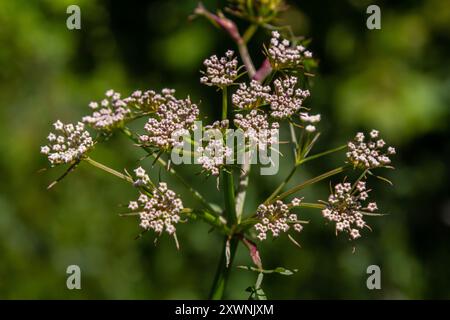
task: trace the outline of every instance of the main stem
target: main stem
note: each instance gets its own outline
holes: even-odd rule
[[[229,274],[237,248],[238,243],[238,239],[232,235],[225,236],[221,253],[221,257],[217,269],[210,295],[210,298],[214,300],[219,300],[223,298]],[[225,212],[228,226],[232,231],[236,223],[236,210],[235,195],[233,173],[222,170],[222,185],[224,194]],[[222,89],[222,120],[228,119],[228,102],[227,89],[226,87]]]

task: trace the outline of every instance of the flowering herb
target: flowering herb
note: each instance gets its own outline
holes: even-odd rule
[[[130,212],[122,214],[138,217],[137,225],[158,239],[165,234],[174,237],[178,249],[176,234],[178,223],[201,219],[224,237],[221,260],[212,288],[210,298],[222,299],[237,247],[241,243],[248,249],[250,261],[255,265],[243,269],[258,272],[256,284],[251,289],[251,298],[266,298],[262,288],[263,275],[273,273],[292,275],[292,271],[281,266],[264,270],[259,248],[269,236],[275,239],[284,234],[296,245],[300,246],[295,237],[301,237],[301,232],[308,220],[298,220],[298,214],[305,216],[311,213],[305,209],[317,210],[329,222],[334,223],[335,232],[347,234],[350,241],[361,237],[363,228],[368,226],[365,217],[379,215],[377,203],[368,201],[370,190],[367,185],[371,176],[388,180],[374,174],[374,170],[391,167],[391,156],[395,154],[395,148],[387,146],[374,129],[367,135],[358,132],[353,140],[344,145],[318,153],[314,152],[319,136],[317,124],[321,121],[321,114],[312,114],[303,101],[311,95],[304,71],[307,61],[313,61],[312,53],[301,45],[294,45],[295,39],[283,39],[277,28],[270,24],[282,8],[282,0],[244,1],[236,0],[231,10],[235,14],[252,22],[242,36],[236,24],[221,12],[214,14],[200,4],[195,11],[196,15],[205,17],[228,34],[237,46],[242,67],[232,50],[228,50],[223,57],[212,56],[205,60],[200,83],[217,88],[222,97],[222,117],[199,129],[196,122],[201,119],[199,107],[188,98],[178,99],[173,89],[135,91],[123,99],[117,91],[108,90],[103,100],[88,104],[92,111],[75,124],[64,124],[60,121],[54,122],[55,132],[48,135],[48,142],[41,147],[41,153],[45,155],[52,166],[67,164],[68,168],[64,174],[49,186],[53,186],[75,170],[79,162],[85,162],[124,181],[138,190],[139,196],[128,204]],[[256,208],[245,208],[246,192],[252,185],[249,175],[252,162],[235,163],[242,149],[246,155],[256,151],[276,151],[280,144],[278,130],[283,127],[289,128],[294,161],[288,174]],[[152,162],[148,165],[143,158],[142,166],[134,169],[134,176],[111,168],[89,157],[88,153],[98,144],[105,141],[104,137],[116,132],[122,134],[136,147],[145,151]],[[178,173],[177,167],[185,162],[172,161],[180,148],[183,156],[194,156],[193,166],[216,178],[224,199],[222,206],[214,205],[190,183],[188,179]],[[303,164],[339,151],[348,149],[342,160],[343,165],[287,188],[289,182]],[[308,202],[298,197],[286,203],[286,197],[301,195],[303,189],[346,172],[350,175],[358,174],[359,178],[352,184],[345,179],[333,187],[327,201],[315,200]],[[267,59],[256,69],[246,46],[258,28],[271,32],[270,46],[263,51]],[[179,196],[162,180],[155,184],[150,177],[156,164],[162,167],[160,178],[167,174],[173,176],[195,201],[190,207],[185,207]],[[228,145],[226,138],[234,128],[242,133],[244,140],[243,146]],[[128,125],[142,117],[146,123],[133,131]],[[88,126],[97,133],[94,140],[84,126]],[[198,129],[202,136],[199,140],[192,139]],[[246,72],[248,80],[240,80]]]

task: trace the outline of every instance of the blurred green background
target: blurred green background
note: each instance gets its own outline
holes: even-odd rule
[[[187,18],[196,6],[196,0],[124,1],[53,1],[5,0],[0,5],[0,298],[135,299],[205,298],[210,288],[219,256],[222,238],[200,222],[180,226],[178,234],[182,249],[177,251],[171,238],[163,237],[156,248],[150,234],[136,241],[139,228],[135,219],[118,217],[123,205],[136,196],[133,188],[84,164],[49,192],[46,188],[65,168],[36,173],[48,163],[39,153],[54,120],[74,121],[88,112],[87,105],[91,100],[98,100],[109,87],[128,95],[134,89],[175,87],[180,95],[190,94],[194,101],[201,101],[202,113],[213,119],[218,116],[220,99],[213,89],[199,85],[199,72],[203,58],[235,47],[230,39],[201,19],[189,22]],[[260,248],[266,268],[281,266],[300,269],[293,277],[274,275],[265,277],[264,288],[269,298],[336,298],[375,299],[450,298],[450,239],[449,154],[450,67],[448,62],[450,42],[450,4],[445,1],[373,1],[381,7],[383,29],[371,31],[365,27],[367,1],[306,1],[290,2],[290,9],[283,14],[281,23],[291,25],[296,34],[312,37],[311,49],[320,62],[309,105],[323,116],[320,126],[322,133],[316,152],[343,144],[358,130],[379,129],[385,139],[399,150],[394,162],[397,169],[386,173],[396,186],[375,182],[373,195],[382,211],[391,215],[368,220],[374,232],[367,232],[354,245],[344,237],[335,238],[332,225],[326,225],[318,212],[305,209],[299,215],[311,221],[298,238],[303,248],[299,250],[285,238],[267,242]],[[117,169],[137,167],[141,152],[118,135],[94,151],[93,158]],[[290,159],[287,155],[279,176],[251,177],[254,185],[249,194],[247,208],[253,209],[287,172]],[[234,268],[226,297],[246,299],[245,288],[254,283],[256,274]],[[340,165],[345,157],[341,154],[304,166],[295,177],[292,184]],[[221,198],[215,188],[215,181],[194,176],[189,168],[182,173],[214,201],[220,204]],[[67,290],[65,269],[72,264],[79,265],[82,271],[82,290]],[[71,31],[66,28],[66,7],[77,3],[81,8],[82,29]],[[366,267],[372,264],[380,265],[382,290],[366,289]],[[259,45],[268,36],[260,30],[250,44],[250,50],[257,64],[263,60]],[[303,194],[309,201],[327,198],[327,182]],[[234,265],[250,264],[246,251],[241,247]],[[223,7],[224,2],[204,1],[210,10]],[[172,181],[172,187],[183,195],[185,190]],[[142,165],[150,168],[148,158]]]

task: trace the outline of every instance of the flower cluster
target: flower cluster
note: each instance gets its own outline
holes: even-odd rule
[[[123,124],[123,121],[129,116],[131,112],[127,105],[125,101],[121,99],[120,93],[116,92],[113,89],[106,91],[104,99],[100,103],[96,102],[90,102],[89,106],[93,111],[92,115],[89,115],[82,118],[83,122],[98,130],[109,131]]]
[[[85,126],[82,122],[78,122],[76,125],[70,124],[64,124],[58,120],[53,124],[57,134],[51,132],[47,137],[49,144],[41,147],[41,153],[47,155],[48,159],[52,165],[55,165],[69,163],[78,160],[93,147],[94,143],[88,131],[85,130]]]
[[[197,151],[199,155],[196,161],[203,166],[201,167],[210,174],[217,177],[220,173],[220,169],[225,165],[227,161],[233,154],[232,149],[226,145],[224,141],[222,132],[228,128],[228,120],[224,120],[222,121],[217,121],[210,125],[205,127],[205,136],[206,144],[203,148],[202,146],[198,147],[196,151]]]
[[[202,72],[204,75],[200,80],[201,83],[210,86],[216,86],[222,88],[231,85],[238,76],[238,61],[236,57],[234,57],[234,51],[228,50],[224,57],[219,58],[215,55],[211,56],[209,59],[205,59],[204,63],[203,63],[206,68],[206,71]]]
[[[130,97],[125,98],[123,101],[131,108],[139,110],[143,112],[156,112],[160,106],[169,102],[170,101],[176,101],[176,98],[174,97],[175,91],[174,89],[169,89],[165,88],[159,94],[152,90],[143,91],[139,90],[133,92]]]
[[[180,220],[180,214],[183,209],[183,204],[180,198],[178,198],[174,191],[168,189],[167,184],[161,181],[158,186],[153,188],[151,192],[141,193],[137,201],[130,201],[128,208],[134,212],[139,213],[140,219],[140,226],[146,230],[151,230],[160,235],[164,231],[171,235],[175,233],[176,229],[175,226]],[[140,167],[135,170],[137,180],[134,185],[142,185],[143,182],[147,186],[149,186],[149,179],[144,169]]]
[[[227,8],[229,12],[243,19],[246,19],[256,24],[264,24],[269,22],[276,18],[277,14],[281,11],[286,8],[283,0],[257,0],[253,1],[241,0],[229,0],[231,6]]]
[[[362,229],[367,224],[363,219],[363,213],[368,211],[372,213],[378,209],[375,202],[368,203],[367,207],[363,204],[368,198],[368,192],[371,190],[367,190],[365,181],[358,181],[355,186],[352,187],[351,183],[346,182],[335,185],[334,192],[330,195],[326,204],[326,208],[322,210],[322,216],[328,220],[336,223],[336,233],[341,232],[347,232],[353,240],[360,237],[360,233],[358,229]]]
[[[298,222],[297,215],[293,213],[290,213],[290,206],[284,203],[280,200],[278,200],[273,204],[266,205],[262,204],[257,208],[257,216],[262,221],[254,226],[258,233],[257,238],[262,241],[267,238],[267,232],[270,231],[273,237],[278,237],[281,232],[287,232],[293,224],[294,231],[300,232],[304,227]],[[301,199],[296,198],[291,201],[291,206],[296,206],[300,205]]]
[[[239,128],[243,130],[244,134],[244,138],[249,140],[250,146],[256,146],[260,150],[266,150],[278,142],[279,130],[279,123],[277,122],[270,124],[268,120],[268,116],[266,114],[260,113],[256,110],[253,110],[245,116],[241,114],[236,114],[234,121],[235,125]]]
[[[270,45],[267,50],[267,54],[270,62],[273,69],[278,70],[293,68],[301,64],[305,58],[312,58],[312,53],[308,51],[301,45],[296,46],[292,46],[289,40],[285,39],[281,39],[280,33],[276,31],[272,31],[272,37],[270,41]]]
[[[315,124],[321,121],[321,115],[319,114],[314,115],[310,115],[306,112],[302,112],[301,114],[300,112],[300,120],[305,123],[305,130],[308,132],[314,132],[316,131],[316,127]]]
[[[367,142],[365,135],[361,132],[357,133],[354,141],[348,143],[348,151],[346,154],[348,161],[355,167],[360,167],[366,169],[370,169],[389,165],[391,161],[388,155],[392,155],[396,153],[395,148],[391,147],[386,147],[386,142],[379,137],[379,132],[373,129],[370,133],[370,137]]]
[[[283,79],[276,79],[274,82],[274,93],[270,96],[271,115],[272,117],[280,119],[288,118],[300,110],[302,107],[303,100],[309,96],[310,94],[308,90],[303,90],[299,88],[295,88],[298,80],[295,76],[291,76]]]
[[[270,98],[270,94],[271,90],[270,86],[263,86],[257,81],[253,79],[247,87],[247,83],[241,83],[239,87],[236,92],[232,96],[232,104],[241,109],[252,109],[257,107],[268,102]]]
[[[190,98],[180,100],[173,98],[163,98],[167,100],[158,107],[155,118],[150,118],[144,127],[147,134],[142,135],[139,137],[142,144],[148,146],[155,146],[164,149],[169,149],[175,147],[179,147],[183,145],[182,139],[179,138],[189,134],[189,130],[194,129],[194,124],[199,114],[199,110],[197,106],[190,101]]]

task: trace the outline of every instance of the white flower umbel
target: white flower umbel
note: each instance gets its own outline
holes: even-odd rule
[[[359,167],[365,169],[370,169],[387,166],[391,163],[389,156],[397,153],[393,147],[387,147],[385,142],[379,136],[379,132],[376,130],[371,130],[368,140],[362,132],[357,133],[353,141],[348,143],[348,151],[346,154],[348,162],[352,164],[355,167]]]
[[[176,231],[175,225],[180,221],[180,215],[183,208],[183,204],[180,198],[177,197],[176,193],[168,188],[166,183],[161,182],[156,186],[152,186],[149,182],[148,176],[143,168],[139,168],[135,170],[137,178],[135,182],[135,186],[146,187],[149,191],[145,193],[141,192],[139,198],[135,201],[130,201],[128,208],[133,212],[138,213],[140,218],[140,226],[146,230],[152,230],[160,236],[164,231],[171,235],[174,235]]]
[[[293,226],[295,231],[300,232],[303,228],[303,227],[298,220],[296,214],[290,212],[290,206],[278,199],[275,203],[267,205],[261,204],[257,210],[257,216],[260,222],[256,223],[254,227],[258,233],[257,238],[262,241],[267,238],[267,233],[270,231],[273,237],[278,237],[281,233],[286,232]],[[291,206],[298,206],[302,200],[296,198],[291,201]]]
[[[223,132],[226,132],[228,125],[228,120],[214,122],[213,124],[205,127],[205,135],[204,137],[205,145],[197,148],[196,150],[199,155],[197,161],[208,174],[215,176],[219,176],[221,168],[226,165],[227,160],[233,155],[233,150],[226,145]]]
[[[326,208],[322,210],[323,217],[329,221],[336,223],[335,227],[336,233],[343,232],[347,232],[352,240],[361,237],[359,230],[366,226],[366,222],[363,220],[364,212],[374,213],[377,209],[377,206],[375,202],[371,202],[366,205],[363,203],[369,198],[368,194],[370,190],[367,190],[365,181],[359,181],[352,187],[351,183],[346,182],[338,184],[334,186],[334,192],[330,195],[326,204]]]
[[[123,125],[124,122],[130,114],[131,112],[127,105],[125,101],[121,99],[121,95],[113,90],[109,90],[105,92],[105,97],[100,103],[94,102],[89,103],[89,107],[94,111],[91,115],[85,116],[82,119],[83,122],[89,125],[93,128],[99,130],[106,131],[110,131]]]
[[[269,102],[271,89],[270,86],[265,86],[261,85],[258,81],[252,80],[248,86],[246,83],[241,83],[239,87],[236,92],[232,96],[232,101],[233,105],[240,109],[252,109],[258,107]]]
[[[169,102],[170,101],[175,101],[177,100],[174,95],[176,90],[172,89],[165,88],[159,94],[152,90],[142,91],[138,90],[133,92],[130,96],[124,99],[124,102],[128,105],[130,109],[143,112],[156,112],[160,106]]]
[[[239,113],[235,115],[234,123],[238,128],[242,129],[244,133],[244,137],[251,147],[256,147],[260,150],[267,150],[274,144],[278,143],[279,129],[279,123],[277,122],[269,123],[267,114],[261,113],[256,110],[253,110],[245,116]]]
[[[201,83],[210,86],[216,86],[222,88],[231,85],[238,76],[238,61],[236,57],[234,57],[234,51],[228,50],[224,57],[219,58],[215,55],[214,55],[207,59],[203,63],[207,70],[202,71],[203,76],[200,80]]]
[[[66,164],[80,159],[93,147],[94,143],[88,131],[86,131],[83,123],[79,121],[76,125],[70,124],[64,124],[59,120],[54,123],[55,133],[50,133],[47,138],[49,142],[47,145],[41,147],[41,153],[46,155],[51,165]]]
[[[280,79],[276,79],[274,82],[274,91],[270,98],[271,116],[278,119],[283,119],[288,118],[295,114],[302,108],[303,100],[311,95],[308,90],[303,90],[299,88],[295,88],[298,80],[296,76],[291,76]]]
[[[165,102],[163,104],[159,105],[154,117],[150,118],[144,127],[146,134],[140,136],[141,143],[146,146],[152,146],[164,149],[171,149],[171,148],[184,145],[179,138],[190,133],[188,131],[194,128],[194,124],[199,114],[199,110],[196,104],[192,103],[190,98],[179,100],[170,98]]]
[[[276,70],[288,69],[297,67],[302,64],[305,58],[312,58],[312,53],[300,45],[294,46],[291,45],[290,41],[286,39],[282,39],[279,32],[273,30],[272,37],[270,41],[270,45],[267,51],[267,55],[273,69]]]

